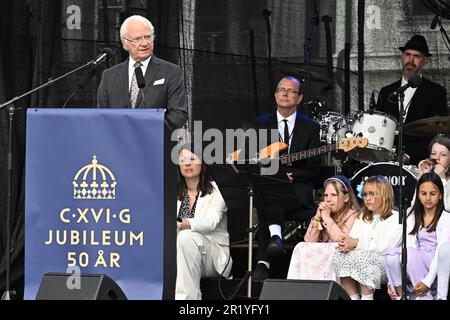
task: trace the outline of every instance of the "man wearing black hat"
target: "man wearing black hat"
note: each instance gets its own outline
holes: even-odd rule
[[[410,87],[404,91],[404,108],[405,114],[403,118],[403,123],[405,124],[422,119],[437,116],[448,116],[447,103],[447,96],[446,89],[442,86],[423,77],[422,72],[424,67],[428,62],[430,56],[431,58],[426,40],[422,35],[414,35],[404,46],[399,48],[402,52],[402,58],[403,72],[402,79],[382,88],[380,91],[377,106],[378,110],[396,117],[398,121],[402,121],[399,115],[400,104],[397,95],[391,95],[400,87],[407,84],[412,77],[418,74],[422,79],[421,84],[416,88]],[[403,139],[404,151],[405,155],[403,159],[405,164],[411,163],[417,165],[419,161],[428,157],[427,148],[431,137],[415,137],[404,135]]]

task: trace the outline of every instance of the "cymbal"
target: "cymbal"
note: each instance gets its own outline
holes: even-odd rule
[[[316,72],[310,71],[310,81],[326,83],[331,84],[335,83],[334,82],[333,80],[321,74]],[[289,68],[287,69],[281,70],[287,74],[298,76],[304,80],[306,80],[307,76],[307,71],[303,69],[297,68]]]
[[[441,133],[450,134],[450,117],[431,117],[429,118],[421,119],[407,124],[403,127],[405,134],[413,136],[431,135],[435,135]]]

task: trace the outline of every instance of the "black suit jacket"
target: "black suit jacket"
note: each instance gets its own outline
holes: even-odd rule
[[[313,181],[318,176],[320,168],[320,159],[316,157],[293,162],[291,166],[285,167],[286,172],[293,172],[294,181],[293,185],[296,192],[302,205],[307,204],[312,201],[312,195]],[[297,112],[297,115],[292,135],[290,148],[289,152],[292,153],[320,147],[320,125],[311,119]],[[260,116],[256,118],[255,125],[257,129],[274,129],[278,130],[278,122],[276,112]]]
[[[145,86],[144,91],[145,101],[142,101],[142,96],[139,92],[136,108],[166,108],[166,121],[171,129],[181,128],[187,120],[187,107],[185,94],[184,79],[182,71],[180,67],[164,60],[160,59],[153,55],[147,67],[145,75]],[[129,79],[128,68],[129,60],[126,61],[104,71],[102,77],[97,94],[97,106],[103,108],[131,108],[129,92]]]
[[[408,112],[404,124],[407,124],[414,121],[435,116],[448,116],[447,103],[447,93],[444,87],[423,77],[423,82],[417,89],[411,100]],[[404,150],[411,158],[411,163],[416,165],[419,161],[428,157],[428,145],[433,137],[413,137],[404,134]],[[400,80],[384,87],[380,91],[377,106],[378,110],[389,114],[395,117],[399,122],[399,106],[398,101],[389,101],[388,96],[402,85]]]

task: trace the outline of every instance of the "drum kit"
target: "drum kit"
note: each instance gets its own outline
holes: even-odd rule
[[[320,124],[320,139],[323,144],[336,144],[344,138],[357,137],[367,138],[369,142],[365,148],[358,148],[351,150],[348,154],[349,158],[357,161],[365,166],[361,169],[352,170],[353,177],[351,179],[355,191],[368,176],[382,175],[387,177],[393,186],[397,205],[398,201],[397,189],[399,185],[399,163],[395,162],[396,156],[395,139],[398,134],[398,121],[391,115],[371,109],[367,111],[360,111],[352,116],[345,116],[340,113],[331,111],[323,101],[316,100],[308,102],[308,109],[312,110],[314,119]],[[403,134],[411,136],[434,136],[440,133],[450,134],[450,117],[430,117],[403,125]],[[406,188],[406,198],[412,200],[416,183],[420,175],[417,167],[403,165],[402,185]],[[328,85],[332,84],[333,80],[320,73],[310,72],[310,80]],[[283,71],[303,78],[307,77],[305,69],[291,68]],[[337,167],[340,172],[341,159],[338,153],[334,159],[328,158],[329,166]]]
[[[334,112],[328,112],[320,114],[314,119],[320,123],[320,130],[321,142],[329,144],[338,142],[343,138],[347,138],[351,136],[368,138],[369,144],[365,149],[356,149],[350,152],[350,157],[356,160],[366,163],[370,163],[386,161],[393,161],[395,154],[394,142],[397,131],[397,120],[390,115],[374,110],[366,112],[358,112],[352,117],[345,117],[338,113]]]
[[[396,119],[390,115],[374,110],[356,113],[353,117],[347,117],[335,112],[326,112],[318,114],[314,119],[320,123],[320,134],[322,143],[330,144],[337,143],[343,138],[348,138],[352,136],[368,138],[369,143],[366,148],[358,148],[349,152],[349,157],[357,161],[364,163],[365,167],[356,172],[351,179],[354,189],[359,191],[363,183],[369,176],[378,175],[386,176],[390,181],[394,189],[396,201],[395,201],[398,206],[398,187],[401,183],[404,188],[404,198],[412,200],[415,191],[415,187],[420,175],[416,166],[403,166],[403,181],[399,181],[399,166],[398,162],[393,162],[396,156],[396,152],[394,144],[395,138],[398,133],[397,129],[398,123]],[[433,136],[440,133],[450,133],[450,117],[433,117],[420,120],[406,124],[403,128],[405,135],[418,136]]]

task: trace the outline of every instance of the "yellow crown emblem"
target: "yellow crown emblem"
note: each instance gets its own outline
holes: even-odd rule
[[[107,200],[111,200],[115,199],[115,189],[117,182],[112,172],[106,167],[98,163],[96,156],[93,156],[92,164],[85,166],[78,171],[73,181],[74,193],[74,199],[86,199]]]

